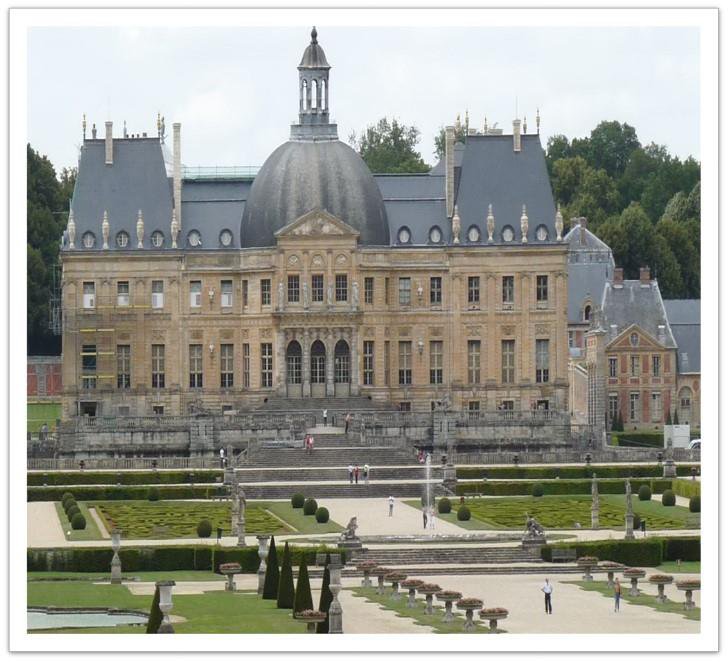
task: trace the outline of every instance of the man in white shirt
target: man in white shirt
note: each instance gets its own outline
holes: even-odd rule
[[[323,414],[324,426],[327,426],[328,424],[328,420],[327,422],[328,416],[328,412],[326,408],[324,409],[323,410]]]
[[[544,594],[545,598],[545,610],[547,614],[552,614],[551,596],[553,591],[553,586],[549,582],[547,577],[544,584],[541,589]]]
[[[225,468],[225,452],[223,448],[221,447],[219,451],[220,460],[221,468]]]
[[[395,501],[393,496],[390,496],[388,500],[389,504],[389,517],[392,517],[393,512],[394,502]]]

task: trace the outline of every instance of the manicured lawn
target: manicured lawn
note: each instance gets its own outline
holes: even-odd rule
[[[186,622],[174,623],[176,633],[264,633],[268,634],[289,633],[305,633],[305,624],[295,621],[288,609],[277,609],[273,600],[263,600],[253,592],[235,592],[215,591],[197,595],[173,595],[173,606],[171,614],[185,618]],[[28,605],[40,607],[107,607],[139,609],[149,611],[153,596],[133,596],[124,585],[100,585],[64,581],[60,582],[28,582]],[[118,626],[105,628],[68,628],[56,630],[44,630],[43,633],[144,633],[144,626]]]
[[[525,497],[502,497],[474,499],[466,499],[466,504],[471,510],[471,521],[461,522],[456,519],[457,502],[453,502],[453,511],[448,515],[438,515],[464,528],[515,529],[520,530],[524,527],[527,513],[535,517],[547,530],[555,528],[563,529],[576,528],[574,523],[579,522],[583,528],[591,528],[591,496],[563,496]],[[635,497],[633,503],[634,512],[640,515],[647,522],[647,530],[689,528],[696,523],[695,516],[682,506],[666,507],[655,501],[640,501]],[[617,495],[600,496],[600,528],[619,529],[624,526],[624,497]]]
[[[171,579],[177,581],[225,581],[221,575],[210,571],[146,571],[122,572],[123,577],[132,577],[137,578],[141,581],[158,581]],[[41,582],[61,579],[66,580],[76,580],[80,582],[109,581],[109,573],[86,572],[29,571],[27,575],[28,581]]]
[[[256,503],[283,520],[294,528],[296,532],[310,534],[335,533],[343,531],[344,527],[330,519],[325,523],[318,523],[313,515],[309,516],[304,515],[302,508],[295,509],[291,506],[290,501],[272,501]]]
[[[666,562],[656,567],[655,570],[660,573],[666,574],[679,573],[701,573],[701,561],[681,562],[680,566],[675,562],[670,562]]]
[[[682,603],[668,600],[666,603],[659,603],[656,598],[657,592],[657,587],[643,581],[639,582],[640,590],[642,591],[641,595],[634,597],[628,595],[627,586],[627,581],[624,582],[621,600],[632,604],[651,607],[651,608],[661,612],[677,613],[690,620],[700,620],[700,614],[701,610],[698,608],[688,611],[684,610]],[[574,582],[563,582],[578,585],[581,589],[586,590],[596,591],[613,600],[613,590],[607,587],[606,581],[595,581],[589,582],[578,581]]]
[[[77,541],[78,540],[95,540],[102,539],[98,528],[90,513],[86,504],[82,502],[77,502],[80,510],[86,521],[86,525],[85,529],[79,530],[73,530],[64,510],[62,503],[56,501],[55,505],[56,511],[67,540]]]
[[[27,431],[36,433],[44,423],[48,425],[49,431],[54,429],[56,420],[61,417],[61,403],[27,403]]]
[[[429,616],[424,614],[425,599],[417,599],[414,608],[407,608],[407,590],[400,589],[400,598],[396,602],[390,598],[391,586],[386,586],[384,595],[378,595],[375,588],[357,587],[351,590],[353,595],[366,598],[367,602],[372,602],[380,605],[385,609],[393,612],[398,616],[411,618],[421,625],[434,628],[436,633],[479,634],[489,634],[488,623],[480,620],[475,611],[473,619],[477,629],[466,633],[463,628],[465,612],[456,608],[453,603],[453,613],[456,619],[449,623],[444,623],[442,619],[445,612],[443,603],[433,597],[433,615]],[[499,628],[501,632],[506,631]]]

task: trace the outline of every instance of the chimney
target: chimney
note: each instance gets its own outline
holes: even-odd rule
[[[173,184],[174,206],[177,221],[180,231],[183,225],[181,210],[181,124],[178,122],[173,124]]]
[[[448,218],[452,218],[454,211],[454,152],[455,132],[454,127],[448,126],[445,130],[445,161],[446,179],[445,183],[446,187],[445,195],[446,199],[446,212]]]
[[[618,334],[618,328],[617,324],[610,324],[610,336],[613,340]]]
[[[587,219],[584,217],[579,217],[578,219],[580,230],[579,229],[580,237],[580,245],[586,245],[586,237]]]
[[[105,161],[106,165],[113,165],[113,144],[112,129],[113,125],[112,121],[106,121],[105,126],[106,131],[105,138]]]
[[[658,341],[662,344],[664,344],[666,340],[666,329],[665,325],[661,324],[659,325],[658,326],[658,332],[657,337]]]
[[[623,267],[615,267],[613,277],[613,285],[622,287],[623,282]]]
[[[514,152],[521,152],[521,131],[520,133],[521,122],[518,118],[513,121],[513,148]]]
[[[641,267],[639,272],[640,282],[641,286],[649,286],[650,282],[650,270],[647,266],[645,267]]]

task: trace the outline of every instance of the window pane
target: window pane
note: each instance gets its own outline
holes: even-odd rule
[[[502,340],[501,360],[502,368],[502,383],[513,383],[515,379],[515,340]]]
[[[411,302],[411,283],[410,278],[399,278],[399,301],[400,305],[409,305]]]
[[[373,304],[374,294],[374,278],[370,277],[366,277],[364,281],[365,284],[364,299],[365,304]]]
[[[220,348],[220,380],[222,388],[231,388],[234,384],[234,348],[232,344],[222,344]]]
[[[443,384],[443,341],[430,341],[430,384]]]
[[[549,381],[549,340],[536,340],[536,383],[545,383]]]
[[[287,289],[289,303],[299,303],[300,291],[299,286],[300,284],[299,275],[289,275],[288,278],[288,291]]]
[[[374,385],[374,341],[369,340],[365,340],[363,344],[363,381],[364,385]]]
[[[271,283],[270,279],[262,279],[260,283],[261,291],[261,305],[271,305]]]
[[[468,358],[468,384],[480,384],[480,370],[481,342],[478,340],[468,340],[467,346]]]
[[[346,302],[348,299],[348,279],[346,274],[338,274],[335,276],[336,302]]]
[[[468,303],[471,304],[480,303],[480,278],[476,276],[468,277]]]
[[[221,306],[227,308],[232,307],[233,303],[233,288],[231,280],[225,280],[221,282]]]
[[[441,277],[432,277],[430,280],[430,303],[433,305],[441,304],[442,300],[442,281]]]
[[[272,387],[273,361],[273,352],[271,343],[263,343],[261,346],[261,387],[265,387],[267,388]]]
[[[412,357],[412,350],[411,341],[399,341],[399,385],[408,385],[412,383],[411,365]]]
[[[312,302],[324,302],[324,278],[322,274],[313,274],[311,278],[312,280]]]
[[[130,345],[117,345],[117,388],[122,389],[126,389],[130,388],[130,369],[131,365],[130,356]]]
[[[502,282],[502,303],[512,304],[514,301],[514,276],[504,276]]]
[[[165,384],[165,345],[156,344],[152,346],[152,387],[157,388],[164,388]]]
[[[190,388],[202,388],[203,383],[202,382],[203,377],[202,368],[202,344],[193,344],[189,346],[189,380]]]

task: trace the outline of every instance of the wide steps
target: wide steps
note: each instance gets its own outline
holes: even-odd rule
[[[385,466],[390,465],[408,464],[413,461],[413,453],[402,449],[389,447],[369,447],[353,448],[349,447],[335,448],[320,448],[315,446],[312,454],[308,454],[301,448],[263,448],[254,452],[245,467],[295,467],[299,466],[318,467],[334,467],[347,466],[351,464],[363,466],[364,464]]]
[[[395,565],[448,564],[458,563],[469,564],[511,563],[540,561],[540,557],[532,551],[514,547],[464,548],[452,547],[436,548],[429,547],[421,549],[381,549],[369,550],[358,553],[354,556],[353,562],[359,562],[365,560],[372,560],[383,566]]]
[[[307,467],[302,462],[300,467],[292,468],[240,468],[236,470],[238,480],[245,485],[264,482],[308,482],[337,481],[348,480],[348,465],[335,467]],[[403,481],[424,480],[426,477],[424,468],[420,465],[392,467],[370,465],[369,474],[370,480],[399,480]],[[431,479],[442,480],[442,470],[433,468],[430,475]],[[360,471],[360,482],[364,481],[362,472],[364,465],[359,465]]]
[[[301,493],[319,500],[329,498],[380,498],[385,499],[390,496],[401,498],[420,498],[425,492],[427,483],[409,483],[403,482],[383,483],[371,482],[367,485],[360,481],[359,485],[346,483],[316,483],[312,482],[280,485],[255,483],[243,485],[247,499],[289,499],[294,493]],[[438,484],[430,483],[431,494],[437,497],[444,494],[443,488]],[[386,505],[383,500],[383,517]]]

